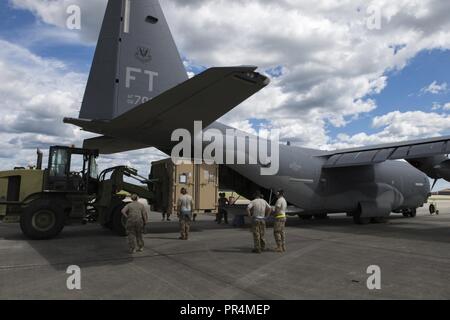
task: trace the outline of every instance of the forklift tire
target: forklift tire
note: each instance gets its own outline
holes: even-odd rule
[[[63,210],[49,200],[39,200],[39,199],[32,202],[24,211],[20,218],[20,226],[23,233],[27,238],[34,240],[49,240],[59,235],[63,229],[65,224],[65,216]]]
[[[118,236],[123,237],[127,236],[126,225],[126,219],[123,215],[121,211],[125,207],[125,203],[122,204],[115,207],[112,213],[112,231],[118,235]]]

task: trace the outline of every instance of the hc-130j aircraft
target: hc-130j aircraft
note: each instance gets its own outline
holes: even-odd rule
[[[170,154],[174,144],[170,138],[175,129],[184,128],[192,132],[193,121],[202,121],[206,128],[219,130],[225,135],[228,127],[215,121],[242,102],[268,85],[270,79],[254,71],[256,67],[247,66],[212,68],[190,79],[188,77],[159,2],[155,0],[109,0],[107,7],[80,113],[78,119],[65,118],[65,122],[101,136],[84,141],[84,148],[99,149],[103,155],[151,147]],[[220,165],[220,186],[231,189],[249,198],[257,190],[263,190],[267,195],[276,189],[283,189],[289,203],[298,208],[299,216],[310,217],[343,212],[353,216],[356,223],[360,224],[387,217],[393,212],[414,216],[416,209],[426,202],[430,192],[430,179],[450,179],[450,137],[428,139],[327,152],[284,145],[280,145],[280,160],[278,174],[271,176],[261,175],[260,169],[268,164]]]

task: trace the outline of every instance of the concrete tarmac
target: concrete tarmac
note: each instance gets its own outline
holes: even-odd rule
[[[59,238],[48,241],[29,241],[23,237],[18,225],[0,224],[0,299],[180,299],[184,300],[209,299],[435,299],[450,299],[450,201],[439,201],[440,216],[429,216],[428,207],[420,209],[417,218],[406,218],[395,214],[387,223],[362,226],[354,225],[351,218],[340,215],[332,216],[327,220],[302,221],[297,218],[290,218],[287,227],[288,251],[285,255],[269,251],[260,255],[251,253],[252,236],[248,229],[237,229],[230,226],[214,224],[214,217],[201,216],[192,228],[191,241],[179,241],[178,222],[161,222],[161,216],[153,213],[145,239],[147,248],[144,253],[131,256],[127,253],[126,239],[117,237],[97,225],[66,227]],[[66,284],[69,275],[65,272],[70,264],[81,267],[81,290],[68,291]],[[381,290],[368,290],[367,285],[367,268],[373,265],[381,267]],[[270,248],[274,246],[272,228],[268,228],[266,238]]]

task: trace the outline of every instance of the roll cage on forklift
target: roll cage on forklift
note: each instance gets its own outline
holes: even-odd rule
[[[95,192],[95,187],[91,185],[97,182],[97,168],[96,159],[99,155],[99,151],[78,148],[54,146],[50,147],[47,174],[45,174],[44,188],[44,192],[56,192],[79,193],[84,193],[91,194]],[[82,166],[80,171],[74,171],[74,166],[81,164],[75,162],[76,155],[82,157]]]

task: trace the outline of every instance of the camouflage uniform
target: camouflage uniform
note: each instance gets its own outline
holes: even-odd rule
[[[180,216],[181,237],[182,239],[187,240],[188,240],[189,236],[189,233],[192,220],[190,216],[186,215],[181,215],[183,216]]]
[[[260,220],[254,219],[252,226],[252,230],[254,239],[254,247],[256,251],[261,251],[265,250],[266,243],[265,242],[265,238],[266,224],[264,220]]]
[[[184,240],[188,240],[189,236],[190,226],[192,222],[193,199],[190,195],[186,194],[184,194],[179,198],[178,203],[180,223],[180,231],[181,235],[180,239]],[[194,222],[195,220],[195,214],[194,216]]]
[[[136,201],[135,202],[129,203],[123,210],[127,215],[126,229],[128,234],[128,241],[130,252],[134,252],[136,249],[136,244],[138,250],[143,250],[144,246],[144,242],[143,235],[144,227],[147,222],[147,213],[143,204]]]
[[[265,235],[266,225],[265,220],[267,212],[271,209],[268,203],[263,199],[257,198],[250,203],[247,209],[251,214],[253,218],[252,226],[252,230],[254,241],[254,252],[259,253],[265,249],[265,241],[264,237]]]
[[[277,248],[281,250],[282,251],[286,251],[285,238],[285,230],[286,218],[278,218],[280,219],[275,219],[274,226],[274,235],[277,246]]]
[[[287,203],[284,197],[280,197],[277,201],[275,208],[275,213],[274,232],[274,236],[277,246],[277,251],[284,252],[286,251],[285,236],[286,215]]]

